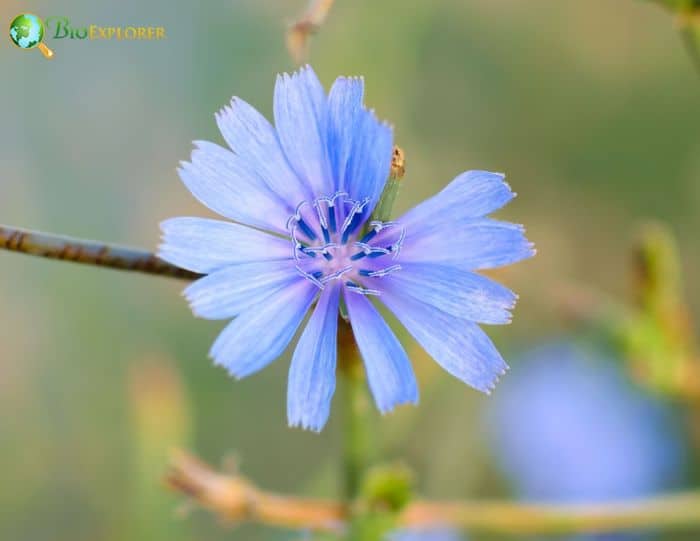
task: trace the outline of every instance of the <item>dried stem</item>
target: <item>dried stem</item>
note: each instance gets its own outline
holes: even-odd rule
[[[305,60],[308,54],[308,41],[311,34],[316,33],[324,22],[335,0],[311,0],[310,4],[306,12],[288,29],[286,37],[287,47],[290,54],[295,63],[300,64]]]
[[[94,241],[80,239],[0,225],[0,249],[8,250],[46,258],[111,268],[121,270],[138,272],[190,280],[197,279],[200,275],[170,264],[158,258],[155,254],[148,251]]]
[[[399,517],[400,527],[423,529],[450,527],[493,534],[542,535],[614,532],[650,529],[700,530],[700,491],[664,496],[646,500],[589,505],[523,504],[491,501],[475,502],[439,502],[415,501],[409,504]],[[204,507],[224,518],[237,521],[252,521],[276,527],[336,533],[342,532],[349,516],[349,506],[329,500],[314,500],[278,495],[260,490],[243,477],[218,473],[196,458],[183,452],[178,452],[174,454],[166,481],[171,488],[188,496]]]

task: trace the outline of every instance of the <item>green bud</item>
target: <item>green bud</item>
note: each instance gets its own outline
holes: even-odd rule
[[[675,239],[671,231],[661,223],[647,224],[643,229],[636,247],[634,262],[635,280],[634,303],[619,330],[622,347],[635,375],[650,388],[674,396],[684,398],[694,397],[700,390],[700,368],[689,309],[683,300],[680,259]]]
[[[390,219],[393,207],[402,179],[405,174],[405,156],[403,150],[396,145],[393,150],[390,171],[386,184],[376,208],[370,220],[386,222]]]
[[[371,509],[384,510],[394,513],[398,512],[407,504],[411,497],[413,482],[413,473],[407,466],[400,464],[387,465],[373,468],[366,474],[360,493]]]

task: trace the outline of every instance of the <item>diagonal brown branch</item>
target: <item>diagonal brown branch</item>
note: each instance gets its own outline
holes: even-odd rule
[[[592,505],[523,504],[492,501],[475,502],[463,501],[442,502],[416,501],[408,505],[399,518],[400,525],[407,528],[424,529],[446,526],[493,534],[539,535],[614,532],[650,529],[679,529],[700,531],[700,491],[659,497],[645,500]],[[261,490],[243,477],[219,473],[198,459],[184,452],[175,452],[166,479],[169,487],[188,496],[207,509],[226,519],[240,521],[252,521],[276,527],[329,532],[342,531],[349,513],[347,506],[330,500],[314,500],[278,495]]]
[[[153,253],[148,251],[94,241],[80,239],[0,225],[0,249],[8,250],[42,257],[121,270],[139,272],[188,280],[197,279],[200,275],[170,264],[160,259]]]

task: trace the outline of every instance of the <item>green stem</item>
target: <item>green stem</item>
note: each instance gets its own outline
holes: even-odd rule
[[[345,373],[345,419],[344,436],[345,440],[344,451],[344,481],[345,499],[349,502],[355,501],[359,496],[361,480],[368,465],[371,452],[371,439],[367,419],[368,407],[364,381],[356,369],[350,373]]]
[[[362,484],[369,465],[373,457],[372,437],[369,417],[371,412],[364,377],[364,371],[354,338],[350,324],[342,319],[339,329],[339,356],[338,363],[343,383],[343,426],[342,430],[343,444],[342,459],[344,502],[348,510],[348,525],[346,531],[346,540],[357,540],[358,524],[366,511],[361,494]]]

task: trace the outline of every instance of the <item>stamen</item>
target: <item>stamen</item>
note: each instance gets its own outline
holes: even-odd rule
[[[314,275],[322,271],[317,271],[313,273],[306,272],[297,265],[295,268],[302,276],[310,281],[320,289],[324,289],[324,284]]]
[[[366,243],[376,236],[378,230],[374,229],[370,229],[360,240],[361,243]]]
[[[341,241],[343,244],[347,242],[349,236],[359,224],[359,219],[365,206],[369,203],[369,198],[365,198],[362,202],[354,201],[352,206],[345,220],[341,229],[342,236]],[[352,200],[348,200],[349,203]]]
[[[354,282],[350,281],[346,281],[345,284],[347,289],[356,293],[364,294],[365,295],[369,295],[380,296],[380,291],[376,290],[365,288]]]
[[[327,198],[318,198],[313,204],[316,211],[322,228],[327,229],[327,225],[325,217],[322,209],[321,208],[320,202],[323,201],[329,202]]]
[[[334,249],[338,248],[338,244],[332,242],[322,246],[310,247],[306,248],[307,253],[319,253],[323,254],[326,253],[330,253],[330,249]]]
[[[383,222],[377,221],[371,221],[370,225],[377,233],[385,229],[395,228],[399,227],[399,237],[397,241],[388,248],[393,254],[394,260],[398,256],[406,234],[405,226],[401,223],[396,221]],[[363,238],[361,242],[366,241]]]
[[[363,257],[367,257],[374,258],[391,253],[392,250],[390,246],[389,248],[375,247],[370,245],[362,242],[356,242],[354,245],[362,250],[362,252],[355,254],[351,256],[351,260],[357,260]]]
[[[399,254],[404,240],[406,235],[405,227],[402,225],[400,225],[400,234],[399,238],[395,244],[391,246],[393,254],[393,258],[396,259]]]
[[[370,268],[361,268],[355,262],[364,258],[375,259],[391,254],[395,257],[405,237],[404,226],[397,222],[385,222],[373,221],[369,223],[367,230],[358,241],[358,228],[364,224],[364,212],[371,199],[351,200],[345,192],[337,192],[331,197],[320,197],[310,202],[306,200],[297,206],[294,214],[290,216],[287,222],[297,272],[320,289],[333,280],[342,280],[347,290],[366,295],[380,295],[380,291],[363,286],[364,278],[381,278],[401,269],[400,264],[378,265],[383,268],[372,270],[371,265],[362,265]],[[304,257],[315,258],[314,270],[305,271],[308,266],[303,264]],[[400,234],[380,235],[382,230],[394,227],[400,227]],[[302,214],[305,204],[312,208]],[[369,242],[376,242],[383,246],[374,246]],[[337,221],[342,218],[342,225]]]
[[[314,258],[316,257],[316,253],[309,247],[305,246],[304,245],[300,243],[300,246],[299,251],[308,256]]]
[[[330,203],[329,204],[329,228],[330,232],[334,234],[336,231],[336,221],[335,208],[333,202],[332,202]]]
[[[353,268],[351,265],[346,267],[328,275],[319,280],[324,284],[332,280],[341,278],[344,274],[353,270]]]
[[[401,266],[397,264],[386,268],[372,271],[365,269],[359,269],[358,274],[362,276],[373,277],[383,277],[396,271],[401,270]]]

